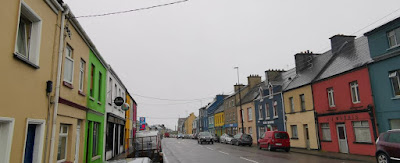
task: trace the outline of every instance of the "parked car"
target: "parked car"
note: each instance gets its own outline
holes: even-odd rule
[[[179,138],[183,139],[184,137],[184,135],[180,133],[179,133],[176,138],[179,139]]]
[[[165,134],[164,132],[164,137],[167,138],[171,137],[170,136],[170,135],[167,131]]]
[[[220,143],[231,144],[231,141],[233,137],[232,136],[225,133],[222,135],[221,135],[220,139]]]
[[[194,139],[198,139],[198,134],[200,133],[195,133],[194,135]]]
[[[387,163],[392,162],[395,160],[400,160],[400,129],[395,129],[397,130],[390,130],[386,132],[380,134],[380,135],[376,141],[376,159],[378,163]]]
[[[184,137],[184,139],[189,139],[190,138],[189,134],[185,134]]]
[[[233,145],[238,145],[236,146],[243,145],[247,145],[252,146],[253,139],[252,139],[251,135],[240,133],[239,133],[235,135],[231,141],[232,146]]]
[[[287,152],[291,151],[290,150],[290,141],[288,133],[283,131],[266,131],[265,133],[261,135],[260,139],[258,141],[258,147],[259,149],[266,148],[270,151],[274,151],[277,149],[283,149]]]
[[[213,139],[214,142],[219,142],[219,138],[217,134],[214,134]]]
[[[213,137],[210,132],[200,132],[198,136],[198,144],[203,144],[203,142],[209,143],[210,145],[210,143],[213,144]]]

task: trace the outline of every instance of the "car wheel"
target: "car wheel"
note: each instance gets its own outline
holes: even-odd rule
[[[239,142],[238,141],[234,144],[237,146],[239,146]]]
[[[249,144],[249,147],[253,146],[251,145],[253,144]]]
[[[262,149],[261,145],[258,143],[257,142],[258,149]]]
[[[389,158],[386,154],[381,152],[382,153],[377,154],[376,158],[378,163],[389,163],[390,162]]]
[[[213,142],[210,143],[213,144]]]
[[[290,150],[289,146],[288,148],[285,148],[286,153],[287,152],[291,151]]]
[[[270,151],[273,151],[273,149],[271,145],[269,143],[267,148],[269,152]]]

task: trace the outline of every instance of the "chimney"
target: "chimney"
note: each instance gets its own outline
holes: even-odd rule
[[[304,52],[302,52],[295,54],[296,73],[298,73],[303,70],[307,68],[313,67],[312,66],[312,61],[314,57],[315,56],[320,54],[315,54],[312,52],[308,50]]]
[[[234,85],[234,90],[236,93],[239,89],[244,87],[244,85],[242,84],[238,84]]]
[[[340,51],[342,47],[346,44],[344,43],[354,43],[354,40],[356,36],[354,36],[338,34],[339,35],[335,35],[330,38],[331,42],[331,49],[332,53],[336,53]]]
[[[261,76],[257,75],[251,75],[247,77],[248,79],[248,84],[250,89],[257,85],[257,84],[261,83]]]
[[[282,69],[283,70],[276,69],[278,70],[270,69],[265,71],[266,83],[267,81],[266,85],[267,84],[271,81],[272,81],[276,80],[277,76],[278,78],[282,72],[286,72]]]

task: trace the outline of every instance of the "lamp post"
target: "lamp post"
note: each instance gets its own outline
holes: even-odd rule
[[[239,85],[239,102],[241,119],[242,127],[242,134],[244,134],[244,127],[243,116],[243,112],[241,100],[241,89],[239,83],[239,67],[234,67],[234,69],[237,69],[238,87]]]

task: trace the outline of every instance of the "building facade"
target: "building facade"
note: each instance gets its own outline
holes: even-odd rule
[[[129,109],[125,111],[125,120],[126,118],[125,127],[125,152],[133,147],[134,139],[134,134],[136,131],[136,123],[135,125],[136,120],[134,112],[135,112],[136,108],[136,103],[128,91],[126,91],[126,103],[127,105],[128,103]]]
[[[225,122],[224,117],[224,107],[223,102],[221,102],[217,109],[214,113],[214,122],[215,134],[216,132],[217,136],[220,136],[225,133],[224,122]]]
[[[232,135],[236,134],[238,130],[237,116],[236,113],[237,113],[236,109],[235,98],[234,94],[232,94],[224,99],[223,103],[224,107],[224,113],[225,121],[224,123],[225,133]],[[242,84],[241,86],[243,86]]]
[[[190,115],[186,118],[185,122],[185,126],[184,131],[185,129],[185,134],[193,134],[193,130],[192,126],[193,128],[193,123],[196,118],[197,117],[193,114],[195,113],[190,113]]]
[[[207,115],[208,129],[207,131],[211,132],[209,133],[215,134],[214,121],[214,115],[215,109],[216,111],[218,107],[223,101],[226,96],[224,95],[216,95],[216,96],[212,102],[207,106],[205,110],[206,110]]]
[[[372,93],[373,91],[375,111],[377,120],[377,124],[379,127],[379,133],[385,132],[392,129],[400,129],[400,81],[400,47],[399,49],[400,40],[396,40],[400,35],[399,31],[400,23],[400,18],[395,19],[379,27],[364,34],[368,39],[370,55],[374,62],[368,66],[371,85]]]

